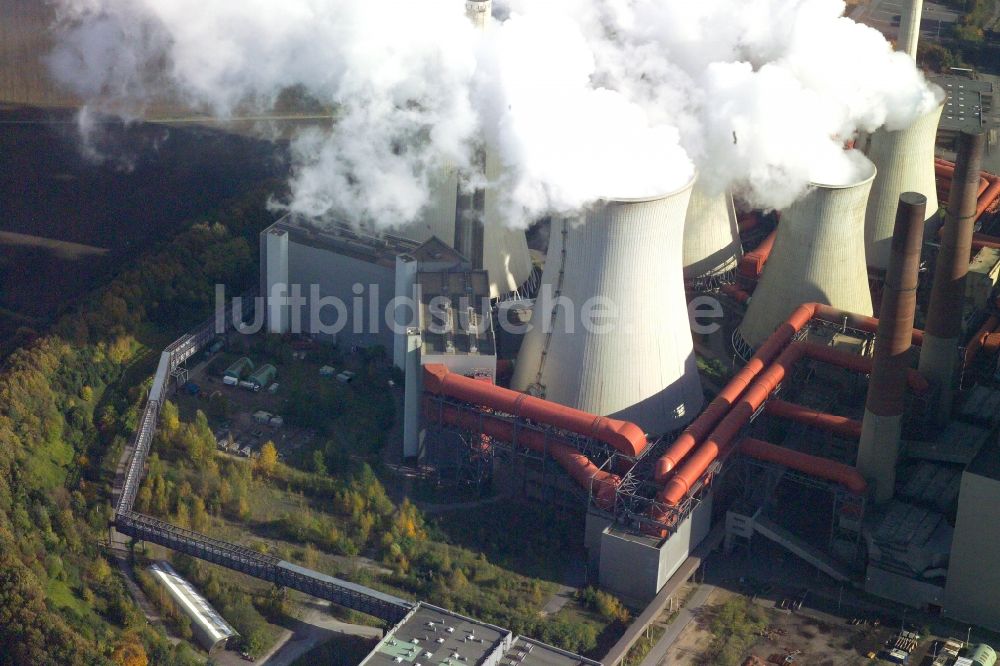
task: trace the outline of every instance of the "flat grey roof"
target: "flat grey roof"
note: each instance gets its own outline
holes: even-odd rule
[[[486,658],[500,653],[511,638],[510,632],[494,625],[482,623],[431,605],[419,603],[405,619],[388,633],[360,664],[364,666],[392,666],[403,663],[413,666],[474,666],[483,662]]]
[[[381,600],[381,601],[405,607],[413,606],[412,602],[347,581],[329,576],[313,570],[302,567],[286,561],[281,560],[277,566],[284,568],[320,581],[333,584],[342,588],[356,592],[363,595]]]
[[[500,666],[600,666],[600,662],[593,661],[524,637],[518,637],[500,662]]]
[[[993,90],[992,83],[953,75],[945,75],[931,79],[947,92],[947,97],[939,126],[940,129],[958,131],[979,129],[984,124],[984,106],[988,111]]]
[[[166,562],[155,562],[149,568],[153,573],[167,589],[189,617],[203,627],[215,643],[238,634],[230,625],[229,625],[204,597],[199,594],[187,580],[182,577]]]
[[[995,446],[990,445],[983,448],[976,457],[969,465],[966,472],[995,480],[1000,482],[1000,450]]]
[[[394,267],[396,256],[400,254],[412,254],[421,244],[400,236],[386,233],[380,234],[359,229],[348,224],[340,223],[321,223],[290,212],[266,229],[263,233],[287,232],[291,242],[329,251],[387,267]]]

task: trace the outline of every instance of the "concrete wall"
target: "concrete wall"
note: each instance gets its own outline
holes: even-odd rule
[[[408,305],[394,308],[394,312],[397,329],[394,334],[393,361],[394,365],[401,370],[407,371],[407,356],[409,351],[408,344],[407,329],[418,326],[419,315],[414,290],[419,263],[411,256],[404,254],[396,257],[395,281],[395,295],[402,299],[407,299],[404,303]]]
[[[997,519],[997,511],[1000,506],[1000,480],[966,471],[963,475],[945,593],[944,616],[972,623],[1000,632],[1000,569],[996,561],[996,548],[1000,540],[1000,523]]]
[[[289,331],[289,308],[282,298],[288,295],[289,269],[289,237],[287,232],[276,229],[266,231],[261,235],[265,253],[263,262],[265,271],[262,281],[262,297],[267,299],[267,332],[280,334]]]
[[[417,457],[420,453],[420,413],[421,403],[420,396],[422,388],[422,374],[420,370],[420,351],[421,341],[419,330],[415,327],[409,329],[405,339],[404,397],[403,438],[403,457]]]
[[[691,552],[707,535],[711,526],[712,499],[709,495],[680,525],[673,535],[661,543],[654,539],[623,533],[608,527],[602,534],[599,572],[601,587],[618,596],[629,605],[644,606],[654,597],[689,556]]]
[[[421,356],[421,364],[443,364],[453,373],[471,376],[477,373],[487,373],[496,378],[496,356],[481,354],[425,354]]]
[[[869,565],[866,572],[865,591],[870,594],[916,608],[925,608],[929,605],[941,606],[944,600],[944,589],[933,583],[907,577]]]
[[[329,337],[310,329],[310,285],[318,284],[320,297],[337,297],[347,308],[347,322],[335,336],[337,344],[342,347],[383,345],[390,356],[395,348],[392,328],[385,321],[385,307],[395,294],[395,269],[290,241],[288,255],[289,283],[301,285],[306,304],[301,310],[302,331],[315,333],[321,337]],[[321,321],[326,325],[333,325],[339,316],[333,307],[326,307],[321,313]],[[363,284],[364,290],[358,297],[352,289],[355,284]],[[360,308],[356,308],[355,298],[361,298]],[[293,311],[291,319],[293,327],[295,323]],[[377,294],[372,289],[377,285]]]

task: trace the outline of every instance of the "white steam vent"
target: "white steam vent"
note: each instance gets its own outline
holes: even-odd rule
[[[672,194],[645,199],[599,201],[580,218],[554,221],[540,290],[516,365],[512,386],[577,409],[632,421],[649,433],[661,433],[684,425],[700,411],[703,399],[694,355],[684,292],[681,262],[683,223],[694,180]]]

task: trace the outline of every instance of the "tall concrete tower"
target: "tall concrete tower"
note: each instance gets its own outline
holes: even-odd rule
[[[541,286],[514,373],[512,387],[580,410],[635,422],[647,433],[661,433],[684,425],[696,415],[703,402],[687,314],[682,275],[682,241],[684,220],[694,180],[674,193],[642,199],[609,199],[597,203],[579,219],[554,220]]]
[[[524,231],[507,227],[499,207],[495,189],[488,185],[485,190],[459,194],[454,217],[453,246],[470,260],[474,268],[486,269],[489,277],[491,298],[498,298],[519,288],[531,277],[532,265]],[[481,30],[489,30],[492,8],[492,0],[466,0],[465,5],[466,14],[470,21]],[[501,176],[502,166],[498,156],[488,147],[480,157],[478,171],[491,183],[495,183]]]
[[[900,21],[899,33],[897,43],[898,50],[904,51],[916,60],[919,39],[923,0],[904,0]]]
[[[866,162],[862,173],[851,182],[838,184],[812,184],[808,192],[782,214],[772,252],[737,333],[737,339],[754,349],[758,346],[800,305],[809,302],[825,303],[850,312],[871,316],[873,307],[868,284],[864,248],[864,218],[867,201],[876,170],[870,162]]]
[[[862,426],[857,465],[862,474],[875,488],[875,501],[883,502],[893,498],[895,474],[901,429],[908,364],[907,356],[911,347],[923,233],[924,229],[926,198],[920,193],[907,192],[900,195],[896,222],[892,238],[890,259],[886,276],[874,351],[873,365]]]
[[[950,415],[958,366],[958,344],[962,331],[962,317],[965,300],[965,285],[969,265],[977,206],[980,171],[986,135],[980,130],[974,133],[963,132],[960,137],[951,189],[937,259],[919,363],[919,371],[940,387],[940,397],[934,416],[936,422],[943,424]]]
[[[722,274],[734,268],[742,253],[735,211],[732,196],[724,191],[710,196],[697,183],[693,189],[685,221],[683,241],[683,270],[685,280],[694,280]]]
[[[899,197],[903,192],[917,192],[927,199],[925,211],[928,225],[937,218],[938,208],[934,166],[934,148],[937,129],[944,102],[944,92],[940,91],[941,103],[918,119],[908,128],[896,131],[878,130],[871,136],[867,154],[877,168],[877,175],[872,186],[865,218],[865,248],[868,266],[882,271],[888,268],[893,231]]]
[[[290,330],[289,277],[289,237],[287,231],[280,229],[270,229],[262,234],[261,244],[262,254],[261,279],[262,297],[267,299],[267,327],[269,333],[284,334]]]

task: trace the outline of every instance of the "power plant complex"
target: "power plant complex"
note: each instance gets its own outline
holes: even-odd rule
[[[715,527],[729,549],[758,538],[773,541],[833,579],[880,597],[1000,631],[1000,572],[984,554],[1000,539],[995,513],[1000,504],[1000,373],[1000,310],[993,294],[1000,272],[1000,238],[990,237],[1000,199],[1000,178],[981,171],[983,131],[963,132],[955,162],[935,158],[935,144],[946,93],[940,103],[905,129],[873,132],[855,148],[865,155],[854,178],[841,182],[812,182],[804,196],[777,214],[738,208],[729,192],[708,190],[696,176],[676,191],[639,199],[607,197],[574,216],[547,218],[548,244],[544,260],[533,266],[524,232],[503,225],[494,191],[465,189],[468,174],[449,169],[436,180],[431,204],[418,222],[388,234],[287,216],[262,232],[260,266],[269,332],[324,336],[340,345],[382,345],[406,378],[403,455],[442,484],[488,484],[585,516],[590,573],[602,586],[635,606],[649,602]],[[364,312],[328,313],[297,323],[288,296],[298,290],[307,307],[331,298],[364,304]],[[708,330],[690,317],[688,304],[699,296],[715,297],[720,307]],[[490,2],[465,2],[471,19],[488,29]],[[503,169],[497,156],[486,151],[480,166],[489,184]],[[905,48],[915,54],[915,27]],[[725,371],[705,374],[712,362]]]

